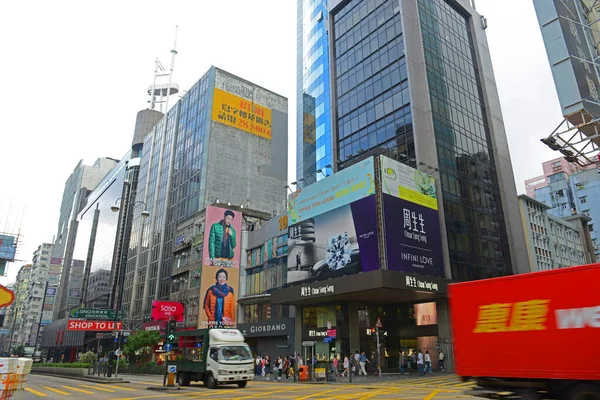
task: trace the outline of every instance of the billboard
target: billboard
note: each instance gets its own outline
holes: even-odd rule
[[[376,196],[371,195],[302,221],[288,227],[288,266],[287,283],[309,280],[316,280],[374,270],[379,269],[377,224],[376,213]]]
[[[177,322],[184,322],[185,315],[184,308],[184,304],[177,302],[172,302],[153,300],[152,305],[151,316],[153,321],[167,321],[171,319],[175,320]]]
[[[241,233],[243,216],[240,212],[218,207],[208,206],[205,213],[205,227],[202,262],[202,271],[200,291],[202,302],[199,312],[198,329],[213,327],[220,328],[236,326],[237,299],[239,284],[239,271],[241,256]]]
[[[272,117],[271,109],[254,103],[254,102],[222,90],[215,87],[213,97],[212,120],[270,140],[272,135],[271,129]]]
[[[0,234],[0,259],[10,261],[14,260],[17,244],[14,236]]]
[[[381,167],[382,197],[384,214],[383,218],[388,269],[403,272],[435,276],[444,276],[444,269],[441,242],[441,236],[434,180],[431,176],[386,157],[380,155]]]
[[[291,194],[288,199],[288,214],[289,224],[295,224],[351,203],[375,193],[374,168],[374,162],[372,156],[326,178],[314,183]]]

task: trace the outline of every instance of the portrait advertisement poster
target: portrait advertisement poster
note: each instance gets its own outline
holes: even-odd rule
[[[304,220],[288,227],[288,268],[287,283],[309,280],[316,280],[374,270],[379,269],[376,212],[376,197],[372,195]]]
[[[237,304],[239,285],[239,268],[228,268],[220,266],[211,266],[203,265],[200,289],[200,301],[198,325],[198,329],[213,328],[235,328],[237,316]]]
[[[203,249],[201,283],[200,290],[201,302],[199,310],[198,328],[220,328],[236,326],[237,299],[239,287],[239,269],[241,257],[241,246],[242,214],[236,211],[218,207],[210,206],[206,208],[205,221],[205,227]]]
[[[441,243],[441,236],[435,187],[434,177],[381,155],[381,175],[383,196],[384,224],[388,269],[403,272],[434,276],[444,276],[444,270]]]

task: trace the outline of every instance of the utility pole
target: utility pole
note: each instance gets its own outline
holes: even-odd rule
[[[376,337],[378,364],[377,366],[380,379],[382,379],[381,370],[381,347],[379,334],[379,330],[382,326],[382,324],[380,318],[378,317],[376,325]]]

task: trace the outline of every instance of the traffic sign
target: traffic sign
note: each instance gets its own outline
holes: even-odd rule
[[[73,319],[98,320],[115,320],[116,314],[115,310],[109,309],[96,309],[78,308],[70,310],[70,318]],[[119,310],[118,317],[119,321],[123,319],[123,310]]]
[[[164,348],[166,352],[170,352],[172,348],[172,345],[169,343],[167,343],[164,347]]]
[[[175,335],[173,334],[169,334],[167,337],[169,341],[174,341],[175,337]]]
[[[315,341],[303,341],[302,344],[303,347],[311,347],[315,345]]]
[[[383,326],[381,322],[380,317],[377,318],[376,327],[378,328],[382,328]]]
[[[4,287],[4,286],[0,285],[0,308],[2,308],[6,307],[10,305],[14,302],[14,292]]]
[[[324,337],[323,339],[323,343],[332,343],[332,338],[330,337]]]
[[[104,334],[102,333],[97,333],[96,336],[97,339],[102,339],[104,336]]]
[[[168,373],[177,373],[177,369],[176,365],[169,365],[168,368]]]
[[[122,351],[119,349],[118,348],[115,352],[115,354],[118,358],[119,357],[122,355]]]

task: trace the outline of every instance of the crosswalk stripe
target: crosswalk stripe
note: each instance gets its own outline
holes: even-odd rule
[[[98,386],[85,385],[81,385],[79,386],[84,387],[92,389],[99,390],[101,391],[114,393],[115,391],[113,390],[102,388]]]
[[[37,391],[33,389],[27,388],[25,388],[25,390],[37,396],[42,397],[47,397],[48,395],[44,393]]]
[[[453,385],[455,387],[462,387],[475,386],[476,384],[476,382],[472,381],[468,381],[470,382],[465,382]]]
[[[49,390],[56,393],[66,396],[70,395],[70,393],[65,392],[58,389],[53,388],[46,386],[44,386],[44,389]]]
[[[95,393],[86,390],[80,389],[70,386],[61,386],[64,388],[87,394],[93,394]]]
[[[134,391],[139,389],[137,389],[128,388],[123,386],[110,385],[104,384],[103,387],[107,387],[117,389],[128,391]]]

